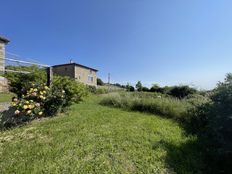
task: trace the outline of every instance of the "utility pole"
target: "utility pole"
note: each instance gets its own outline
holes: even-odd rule
[[[110,73],[108,73],[108,93],[110,90]]]

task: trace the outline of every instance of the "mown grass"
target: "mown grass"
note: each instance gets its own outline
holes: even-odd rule
[[[14,95],[15,94],[9,93],[0,93],[0,102],[10,102],[11,100]]]
[[[171,173],[175,172],[180,173],[201,173],[202,163],[200,149],[197,143],[197,137],[188,135],[185,132],[180,126],[172,120],[158,117],[148,114],[136,112],[129,112],[118,109],[105,107],[98,104],[100,96],[97,97],[91,97],[86,101],[80,104],[73,105],[68,114],[64,114],[50,119],[45,119],[41,121],[34,121],[26,126],[17,128],[0,133],[0,169],[1,173],[81,173],[120,173],[124,174],[129,173]]]

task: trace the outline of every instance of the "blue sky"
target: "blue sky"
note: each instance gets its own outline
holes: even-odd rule
[[[117,82],[124,83],[129,82],[132,84],[139,80],[144,84],[148,86],[155,83],[162,85],[170,85],[187,84],[194,85],[199,88],[209,89],[214,87],[217,82],[223,80],[225,74],[232,71],[232,1],[216,0],[110,0],[42,0],[37,1],[27,0],[0,0],[1,7],[0,24],[0,34],[8,37],[11,41],[7,47],[7,51],[19,55],[24,58],[32,58],[49,65],[66,63],[72,58],[75,62],[99,69],[98,76],[106,81],[108,73],[111,73],[111,78],[113,82]]]

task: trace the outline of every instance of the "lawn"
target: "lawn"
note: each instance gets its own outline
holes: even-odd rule
[[[135,173],[155,173],[159,174],[166,173],[201,173],[202,164],[200,151],[197,142],[197,138],[186,134],[184,130],[175,122],[171,120],[148,114],[136,112],[130,112],[104,106],[98,104],[100,97],[93,96],[89,98],[84,102],[73,105],[68,113],[49,119],[37,120],[25,126],[13,129],[8,131],[0,132],[0,169],[1,173],[63,173],[114,173],[118,174]]]
[[[0,102],[10,102],[12,97],[15,96],[11,93],[0,93]]]

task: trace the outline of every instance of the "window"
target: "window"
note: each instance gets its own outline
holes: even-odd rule
[[[93,77],[92,76],[88,76],[88,83],[93,83]]]

